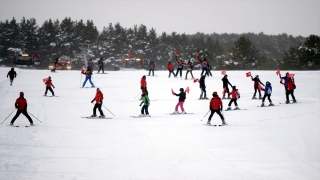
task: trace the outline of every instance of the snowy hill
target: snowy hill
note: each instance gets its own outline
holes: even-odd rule
[[[6,75],[11,68],[0,68],[0,120],[5,123],[0,125],[0,180],[30,179],[34,180],[51,179],[85,180],[91,179],[269,179],[320,179],[320,82],[320,71],[294,71],[297,87],[295,94],[298,104],[278,104],[285,101],[284,87],[279,82],[279,78],[274,71],[251,71],[253,75],[259,74],[262,82],[270,81],[273,87],[273,93],[271,98],[276,106],[260,108],[261,100],[251,100],[253,92],[253,81],[245,76],[246,71],[227,71],[229,81],[239,89],[241,97],[238,101],[239,107],[247,110],[223,112],[228,126],[204,126],[209,115],[205,116],[209,109],[209,100],[198,100],[200,93],[199,84],[192,81],[178,78],[168,78],[168,71],[156,71],[157,77],[147,77],[149,96],[152,101],[149,110],[151,118],[131,118],[131,116],[140,114],[139,98],[140,86],[140,79],[148,71],[111,71],[106,74],[93,74],[94,83],[104,93],[103,112],[114,119],[88,119],[80,117],[91,115],[93,106],[90,102],[95,96],[96,88],[80,88],[85,77],[78,71],[60,71],[53,73],[47,70],[35,70],[15,69],[18,75],[11,86]],[[14,102],[22,90],[28,102],[28,112],[37,118],[32,117],[36,127],[23,127],[30,124],[22,114],[14,123],[21,127],[12,127],[8,125],[15,113]],[[184,105],[186,113],[195,113],[184,115],[166,115],[173,112],[179,97],[171,95],[171,88],[176,92],[181,88],[191,88]],[[220,71],[213,71],[213,77],[207,77],[206,82],[208,98],[216,90],[221,97],[222,84]],[[55,94],[59,97],[44,97],[45,86],[41,79],[52,76]],[[216,113],[211,120],[212,124],[222,124],[219,117]],[[200,71],[193,71],[195,77],[200,78]],[[225,110],[230,100],[223,100]],[[5,121],[4,120],[11,112],[14,113]]]

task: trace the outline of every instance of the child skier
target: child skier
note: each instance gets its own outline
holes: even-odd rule
[[[264,103],[266,97],[268,97],[269,103],[270,103],[269,106],[274,106],[274,104],[272,102],[271,97],[270,99],[272,92],[272,87],[270,82],[268,81],[267,80],[266,84],[264,92],[265,92],[263,99],[262,97],[262,102],[261,107],[265,106]]]
[[[177,96],[179,96],[179,100],[175,107],[175,112],[174,110],[173,114],[179,114],[178,107],[180,106],[182,112],[180,113],[183,114],[187,114],[184,110],[184,109],[183,105],[186,98],[186,93],[185,93],[183,88],[181,88],[179,89],[180,93],[178,94],[177,94],[172,91],[173,94]]]
[[[169,72],[169,76],[168,77],[170,78],[172,72],[173,76],[175,76],[175,75],[173,71],[174,71],[174,68],[170,60],[169,59],[167,66],[167,68]]]
[[[206,96],[206,88],[205,81],[206,75],[202,75],[199,82],[201,91],[200,98],[199,97],[200,101],[202,99],[208,99]],[[204,95],[202,98],[203,93]]]
[[[22,92],[20,92],[20,97],[16,99],[15,106],[15,107],[17,110],[16,114],[13,118],[10,123],[10,125],[13,125],[15,120],[18,118],[21,113],[25,115],[29,121],[30,123],[30,125],[34,125],[32,120],[30,116],[28,115],[27,110],[27,101],[24,97],[24,93]]]
[[[259,76],[260,75],[256,75],[254,79],[251,75],[252,82],[253,80],[254,82],[254,88],[255,92],[254,93],[252,99],[257,99],[256,97],[256,93],[258,90],[259,95],[259,99],[262,99],[260,89],[259,87],[261,83],[262,86],[266,86],[260,81]]]
[[[210,106],[209,106],[211,113],[208,119],[207,125],[208,123],[210,126],[210,122],[212,117],[214,113],[217,113],[220,117],[222,121],[222,124],[225,125],[226,125],[226,123],[224,119],[224,117],[221,112],[223,108],[223,104],[221,99],[218,95],[217,92],[213,92],[212,97],[213,95],[213,97],[210,102]]]
[[[239,93],[237,88],[236,90],[236,86],[232,86],[232,90],[233,89],[229,94],[231,94],[231,99],[228,105],[228,108],[225,110],[231,110],[231,106],[233,101],[235,105],[235,109],[233,110],[238,110],[239,108],[237,103],[237,99],[240,98],[240,93]]]
[[[142,103],[141,101],[140,106],[142,106],[141,111],[141,115],[140,113],[139,117],[152,117],[149,114],[148,107],[150,104],[150,100],[149,98],[146,90],[145,89],[142,93]],[[145,115],[144,113],[145,110]],[[143,103],[143,107],[142,105]]]
[[[188,67],[185,78],[186,80],[189,72],[190,72],[192,79],[194,79],[192,71],[193,69],[193,63],[189,60],[187,64]]]
[[[89,81],[91,85],[91,87],[95,87],[91,80],[92,73],[92,69],[89,67],[87,69],[83,74],[87,75],[86,76],[86,78],[84,82],[83,83],[82,88],[84,88],[84,85],[85,87],[87,81],[89,80]]]
[[[99,118],[104,118],[105,116],[101,108],[103,101],[102,103],[103,99],[103,94],[98,87],[97,90],[96,94],[94,98],[91,102],[92,104],[95,101],[96,102],[93,109],[93,115],[89,116],[92,117],[96,117],[96,110],[97,108],[100,114]]]
[[[12,69],[8,72],[7,77],[7,79],[9,75],[10,79],[10,85],[12,85],[12,83],[14,79],[14,77],[15,79],[17,75],[15,71],[14,72],[14,68],[10,68]]]
[[[232,85],[227,78],[228,78],[228,75],[224,75],[224,77],[222,79],[223,83],[223,87],[224,91],[223,90],[223,95],[222,99],[227,99],[225,97],[225,93],[228,93],[228,99],[230,99],[229,91],[228,84],[232,87]]]
[[[51,87],[55,88],[55,87],[52,83],[51,77],[49,76],[45,83],[46,84],[46,88],[44,96],[47,96],[47,93],[49,89],[52,94],[52,96],[55,96],[54,93],[53,89]]]

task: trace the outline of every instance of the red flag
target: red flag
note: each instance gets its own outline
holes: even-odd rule
[[[176,49],[175,55],[179,55],[178,49],[177,51]]]
[[[259,91],[264,90],[263,86],[260,84],[259,83],[258,89]]]
[[[279,68],[276,72],[276,75],[279,75],[280,71],[280,70]]]
[[[188,86],[186,89],[187,94],[188,92],[188,95],[190,90]]]
[[[171,89],[172,93],[172,95],[175,95],[174,91],[172,90],[174,89]]]
[[[290,78],[294,78],[294,75],[296,74],[288,74],[289,79]]]
[[[196,57],[199,57],[199,54],[197,52],[195,53]]]
[[[44,78],[43,81],[45,84],[48,80],[48,78]]]
[[[250,77],[251,76],[251,72],[247,72],[246,75],[246,77]]]
[[[221,73],[222,75],[226,75],[226,71],[224,69]]]
[[[196,80],[195,78],[193,82],[195,83],[200,81],[199,80],[198,77]]]

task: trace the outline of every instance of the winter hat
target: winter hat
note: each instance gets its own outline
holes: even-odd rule
[[[217,96],[218,95],[216,91],[214,91],[212,95],[215,96]]]
[[[259,75],[256,75],[256,77],[259,77]]]
[[[236,89],[236,86],[232,86],[233,89]]]
[[[268,81],[266,81],[266,84],[270,84],[270,82]]]
[[[179,91],[183,92],[185,90],[182,88],[180,88]]]
[[[146,78],[145,74],[142,78]]]
[[[24,92],[20,92],[20,96],[23,96],[24,94]]]
[[[51,79],[50,75],[48,78]]]

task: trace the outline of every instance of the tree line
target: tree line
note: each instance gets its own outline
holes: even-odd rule
[[[42,68],[47,68],[48,63],[53,61],[58,56],[68,60],[72,60],[73,64],[80,67],[84,60],[84,51],[87,55],[87,58],[91,58],[95,60],[102,58],[110,60],[108,69],[121,64],[121,59],[126,58],[128,54],[129,45],[133,46],[129,56],[141,58],[148,60],[152,59],[156,64],[156,69],[166,69],[167,60],[175,60],[175,52],[178,51],[181,58],[186,61],[191,61],[197,63],[196,52],[202,58],[208,59],[214,69],[237,70],[255,69],[258,70],[284,69],[295,70],[320,70],[320,38],[316,35],[294,37],[285,33],[277,35],[267,35],[262,32],[258,34],[251,33],[235,34],[220,34],[214,33],[210,34],[198,33],[192,35],[182,34],[175,32],[169,34],[165,32],[158,34],[154,28],[149,29],[143,24],[128,28],[124,28],[118,23],[114,24],[110,23],[100,33],[92,20],[82,21],[74,21],[67,17],[61,21],[49,19],[39,26],[34,18],[28,19],[23,18],[18,23],[14,17],[11,21],[0,22],[0,54],[1,64],[12,66],[12,54],[16,52],[21,52],[30,54],[39,53],[42,63]],[[89,49],[83,48],[83,44],[90,44]]]

